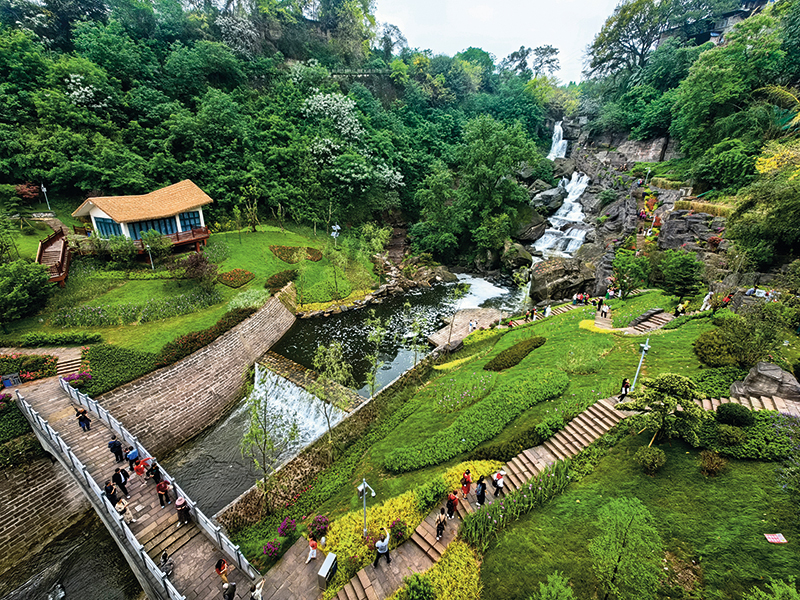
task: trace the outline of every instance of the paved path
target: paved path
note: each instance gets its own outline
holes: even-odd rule
[[[143,483],[134,474],[128,489],[130,495],[129,506],[138,522],[131,524],[131,530],[157,565],[162,551],[166,550],[175,560],[175,571],[171,579],[176,588],[189,600],[202,599],[221,599],[221,582],[214,570],[215,561],[224,557],[194,523],[176,529],[178,518],[173,504],[161,509],[153,482]],[[60,387],[56,377],[21,385],[20,391],[37,412],[42,415],[72,449],[76,456],[87,468],[90,474],[100,487],[113,475],[116,466],[127,467],[127,462],[117,463],[106,445],[113,433],[98,419],[92,420],[92,430],[87,433],[82,432],[75,419],[75,408],[70,399]],[[236,582],[239,590],[243,592],[249,589],[250,582],[242,572],[234,571],[230,579]]]
[[[445,346],[449,343],[453,347],[457,346],[469,333],[469,321],[477,321],[479,327],[488,328],[492,322],[498,321],[507,315],[496,309],[488,308],[471,308],[457,311],[452,318],[452,332],[449,324],[435,333],[428,337],[429,342],[437,348]]]

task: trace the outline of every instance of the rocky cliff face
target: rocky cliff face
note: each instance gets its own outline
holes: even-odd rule
[[[554,258],[535,264],[531,269],[531,276],[530,297],[534,303],[538,303],[558,299],[567,298],[576,293],[585,291],[591,288],[594,282],[594,270],[591,264],[578,258],[567,259],[563,258]]]

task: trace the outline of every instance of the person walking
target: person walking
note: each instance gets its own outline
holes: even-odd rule
[[[228,584],[228,574],[232,572],[235,568],[235,565],[230,565],[223,559],[219,559],[215,566],[215,570],[222,580],[224,584]]]
[[[106,480],[104,487],[104,492],[112,506],[116,506],[119,500],[117,495],[115,486],[111,480]]]
[[[174,562],[165,549],[162,553],[160,557],[159,569],[168,577],[172,576],[174,569]]]
[[[469,468],[462,474],[461,483],[462,497],[466,498],[470,491],[472,482],[471,474]]]
[[[84,432],[89,432],[91,429],[91,420],[88,416],[87,412],[85,408],[81,408],[76,410],[76,417],[79,424],[81,428]]]
[[[506,474],[505,470],[501,470],[494,474],[493,479],[495,483],[494,497],[502,496],[504,485],[504,479],[503,479]]]
[[[446,503],[448,518],[453,519],[457,504],[458,504],[458,498],[457,493],[458,492],[454,491],[449,493],[447,502]]]
[[[163,479],[157,484],[156,488],[161,508],[165,508],[166,505],[172,503],[169,496],[169,492],[170,486],[168,481]]]
[[[309,537],[309,552],[305,564],[308,564],[312,559],[316,559],[317,555],[317,549],[318,545],[314,537]]]
[[[150,467],[147,471],[147,476],[155,482],[153,483],[159,484],[163,477],[157,462],[154,459]]]
[[[602,308],[604,304],[604,300],[601,296],[598,300],[596,310],[601,313],[601,317],[602,315]]]
[[[475,488],[477,500],[477,506],[479,507],[485,503],[485,499],[486,487],[485,478],[482,474],[479,478]]]
[[[146,484],[147,480],[147,473],[146,458],[145,461],[138,459],[134,461],[134,465],[133,470],[143,484]]]
[[[235,600],[236,596],[236,582],[227,583],[227,582],[223,584],[223,600]]]
[[[115,508],[118,514],[120,514],[123,518],[124,522],[128,524],[137,522],[135,518],[133,518],[132,512],[128,508],[128,503],[126,499],[121,498],[116,504]]]
[[[605,303],[602,308],[601,315],[603,318],[608,319],[610,310],[610,305],[606,303]]]
[[[117,467],[113,476],[112,475],[112,480],[114,483],[122,492],[126,497],[126,498],[130,499],[130,495],[128,491],[126,486],[127,482],[130,478],[128,471],[123,468]]]
[[[133,471],[135,461],[139,458],[139,452],[135,447],[129,446],[126,450],[125,456],[129,463],[129,468]]]
[[[624,378],[621,387],[621,391],[619,396],[618,401],[622,401],[625,397],[630,391],[631,384],[629,378]]]
[[[110,451],[114,454],[117,462],[123,462],[124,458],[123,448],[121,442],[117,440],[115,435],[112,435],[111,439],[108,443],[108,447]]]
[[[445,513],[445,509],[443,506],[437,516],[435,521],[436,533],[436,538],[437,542],[442,536],[446,525],[447,518]]]
[[[177,514],[179,520],[176,526],[176,529],[181,527],[182,525],[190,523],[190,508],[184,497],[181,496],[176,499],[175,504]]]
[[[265,578],[261,578],[263,579],[257,584],[252,584],[250,587],[250,600],[264,600],[262,595],[265,582]]]
[[[380,557],[385,555],[387,564],[391,564],[391,559],[389,555],[389,543],[384,528],[381,528],[381,536],[379,541],[377,541],[375,546],[377,551],[377,555],[373,565],[374,568],[377,568]]]

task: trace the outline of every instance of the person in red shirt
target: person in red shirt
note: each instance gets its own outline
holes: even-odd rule
[[[318,545],[315,539],[312,536],[309,540],[309,553],[306,562],[307,565],[311,559],[316,559],[317,553],[317,547]]]
[[[449,519],[453,519],[456,508],[458,501],[457,491],[453,491],[448,495],[448,499],[446,504],[448,516]]]
[[[472,480],[470,470],[468,469],[463,473],[461,481],[462,487],[461,486],[462,493],[462,497],[465,498],[469,494],[471,487]]]
[[[235,567],[232,565],[228,565],[224,559],[219,559],[215,566],[215,571],[221,578],[224,583],[228,583],[228,575]]]
[[[169,496],[169,482],[164,479],[158,483],[156,487],[160,503],[163,509],[167,504],[171,504],[171,500]]]

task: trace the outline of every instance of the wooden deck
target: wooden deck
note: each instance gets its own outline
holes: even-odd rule
[[[193,522],[177,529],[178,519],[174,503],[174,491],[171,495],[172,503],[161,509],[153,481],[143,482],[131,473],[132,479],[127,486],[130,494],[129,507],[138,522],[130,524],[132,532],[157,565],[162,551],[166,550],[176,563],[171,582],[189,600],[222,598],[222,582],[214,570],[215,562],[224,556]],[[118,464],[106,445],[113,433],[98,419],[93,419],[90,432],[84,433],[76,422],[74,406],[69,398],[60,387],[57,378],[49,378],[21,386],[20,391],[37,412],[59,433],[101,488],[112,475],[117,466],[128,468],[127,460]],[[246,594],[251,582],[244,573],[236,569],[229,578],[237,583],[237,593]]]

